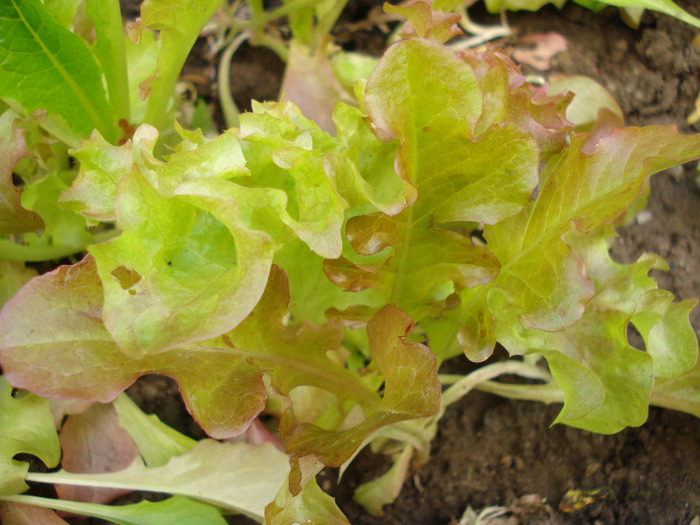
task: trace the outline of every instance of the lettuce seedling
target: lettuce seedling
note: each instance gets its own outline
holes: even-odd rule
[[[553,94],[529,84],[508,56],[497,50],[455,52],[445,45],[456,18],[437,15],[420,2],[400,9],[414,29],[387,50],[368,80],[356,83],[354,104],[337,103],[333,112],[334,133],[325,132],[290,102],[254,104],[252,112],[240,115],[240,126],[213,138],[177,127],[181,142],[166,156],[157,155],[158,129],[143,123],[123,145],[110,144],[97,130],[74,151],[83,171],[62,194],[62,205],[93,221],[116,220],[117,236],[90,246],[83,260],[30,279],[0,312],[0,364],[9,383],[45,397],[110,402],[142,375],[156,373],[175,378],[190,413],[212,438],[239,437],[265,411],[279,419],[278,436],[290,460],[280,490],[263,512],[266,523],[346,523],[344,516],[314,481],[322,466],[343,467],[366,445],[396,455],[396,467],[357,495],[374,514],[397,495],[413,455],[424,462],[444,408],[477,386],[507,395],[564,403],[556,422],[607,434],[644,423],[650,402],[697,414],[697,340],[687,318],[695,300],[676,302],[647,275],[665,264],[656,256],[644,256],[632,264],[618,264],[608,256],[616,225],[645,199],[651,174],[700,157],[700,136],[683,136],[673,126],[621,127],[604,112],[591,131],[577,132],[564,116],[572,93]],[[459,353],[478,363],[489,358],[500,343],[513,359],[488,365],[465,377],[438,376],[438,365]],[[491,381],[503,372],[540,380],[542,384],[509,386]],[[132,465],[130,473],[110,475],[117,488],[127,474],[151,481],[159,476]],[[30,475],[33,481],[81,484],[81,476]],[[631,322],[642,336],[644,349],[633,347],[626,335]],[[206,449],[215,445],[196,445],[188,454]],[[193,490],[195,498],[211,502],[207,495]]]

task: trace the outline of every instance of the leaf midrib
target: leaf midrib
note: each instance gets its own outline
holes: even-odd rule
[[[91,120],[91,124],[96,128],[104,135],[111,136],[111,125],[109,121],[100,118],[100,112],[94,108],[92,102],[85,95],[68,72],[49,50],[30,24],[18,6],[16,0],[11,0],[14,7],[20,19],[35,41],[41,48],[45,55],[76,97],[80,104],[86,111]]]

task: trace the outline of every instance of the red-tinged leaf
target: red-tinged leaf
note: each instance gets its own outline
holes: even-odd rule
[[[60,434],[62,452],[62,467],[65,471],[75,473],[98,473],[119,471],[129,466],[139,454],[138,449],[127,431],[121,427],[115,410],[111,405],[95,404],[85,413],[68,417],[63,425]],[[105,489],[57,484],[56,489],[59,498],[68,500],[95,503],[107,503],[129,492],[129,490],[115,489]]]
[[[315,50],[309,49],[293,38],[291,44],[283,81],[280,91],[283,95],[285,100],[295,103],[306,117],[316,122],[321,129],[327,132],[332,132],[335,128],[332,118],[334,106],[341,101],[344,91],[334,74],[329,61],[327,52],[323,49]]]
[[[68,525],[68,523],[57,515],[53,510],[32,505],[10,502],[0,502],[0,523],[7,525]]]
[[[17,126],[15,121],[19,116],[13,112],[9,110],[0,115],[0,235],[39,231],[44,229],[44,222],[39,215],[22,207],[20,200],[21,190],[13,184],[12,171],[19,160],[28,155],[25,139],[26,130]]]
[[[404,38],[415,37],[429,39],[441,44],[456,36],[464,34],[458,25],[462,16],[455,12],[447,13],[432,10],[430,0],[411,0],[400,5],[384,4],[384,10],[388,13],[397,14],[409,19],[400,32]]]
[[[372,286],[384,291],[386,299],[416,318],[440,314],[455,305],[446,302],[452,291],[483,285],[498,275],[498,262],[485,248],[476,246],[464,235],[436,228],[441,224],[471,222],[496,223],[519,212],[527,202],[537,182],[538,156],[535,141],[516,125],[495,123],[474,136],[484,105],[477,81],[471,67],[447,48],[425,40],[415,39],[393,45],[381,60],[367,84],[365,106],[380,137],[397,137],[402,145],[395,160],[397,173],[416,187],[418,197],[414,204],[393,218],[372,215],[352,217],[348,222],[346,230],[352,246],[358,254],[369,255],[391,247],[384,256],[380,274],[367,275],[364,281],[358,276],[364,264],[361,258],[353,258],[354,269],[345,260],[327,261],[323,269],[333,282],[344,287]]]
[[[513,52],[513,58],[521,63],[530,65],[541,71],[548,71],[551,67],[551,61],[554,56],[568,49],[568,44],[565,38],[561,34],[554,32],[542,33],[526,35],[518,39],[518,44]]]
[[[489,103],[484,106],[475,134],[479,135],[494,123],[511,122],[526,130],[538,143],[542,157],[559,151],[567,145],[567,133],[573,126],[565,117],[568,106],[574,96],[571,92],[548,96],[547,86],[539,87],[528,83],[518,67],[503,51],[489,49],[485,51],[467,50],[460,52],[459,56],[471,67],[479,83],[479,88]]]
[[[367,326],[370,350],[374,364],[384,377],[384,395],[380,403],[366,414],[366,418],[362,423],[345,430],[327,430],[311,424],[305,423],[296,428],[286,440],[287,450],[299,458],[311,455],[328,466],[339,466],[352,455],[365,438],[381,427],[402,420],[426,417],[435,414],[439,408],[441,387],[437,375],[437,365],[434,355],[427,346],[406,339],[413,329],[413,320],[394,306],[387,305],[378,312]],[[295,466],[292,462],[293,470],[291,476],[295,475]]]
[[[268,287],[255,310],[234,330],[220,337],[137,358],[130,358],[121,352],[102,323],[102,289],[93,258],[88,257],[76,265],[63,267],[32,280],[0,311],[0,362],[7,378],[15,385],[47,396],[109,402],[145,373],[158,373],[172,377],[178,382],[186,405],[205,431],[215,438],[228,438],[242,433],[265,406],[266,390],[262,375],[268,374],[276,391],[287,394],[297,385],[312,385],[332,392],[341,403],[350,399],[364,407],[376,406],[379,397],[354,375],[330,359],[325,353],[339,346],[342,333],[335,325],[285,327],[282,321],[288,310],[289,293],[287,277],[276,266],[270,277]]]
[[[414,227],[411,232],[409,219],[403,213],[393,218],[382,215],[357,216],[348,221],[346,232],[354,251],[362,255],[374,255],[390,247],[397,256],[389,255],[385,262],[372,265],[356,265],[343,258],[325,261],[324,270],[330,281],[349,291],[360,291],[370,287],[380,290],[388,297],[399,285],[401,292],[399,306],[414,315],[421,318],[430,313],[438,314],[446,308],[445,295],[440,286],[448,282],[458,289],[475,287],[490,282],[499,274],[499,262],[486,248],[473,245],[468,237],[443,229]]]

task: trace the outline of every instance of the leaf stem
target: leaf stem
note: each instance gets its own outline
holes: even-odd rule
[[[484,366],[465,376],[453,375],[440,375],[439,378],[442,383],[452,385],[442,394],[442,409],[457,401],[463,397],[472,390],[481,384],[503,374],[512,374],[531,379],[536,379],[551,382],[552,380],[551,376],[547,371],[520,361],[508,360]]]
[[[246,32],[241,32],[229,43],[222,55],[219,64],[219,69],[217,81],[217,86],[220,103],[226,124],[227,128],[237,127],[240,124],[238,119],[240,112],[232,96],[230,85],[230,70],[232,57],[236,51],[240,46],[249,36]]]
[[[77,245],[69,245],[31,246],[22,244],[6,239],[0,239],[0,260],[5,260],[31,262],[36,262],[60,259],[78,253],[86,251],[88,245],[97,244],[111,239],[122,233],[116,229],[112,229],[99,233],[93,235],[93,242]]]

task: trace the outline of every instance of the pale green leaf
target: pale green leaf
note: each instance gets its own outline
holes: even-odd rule
[[[272,247],[266,234],[246,229],[240,225],[235,201],[204,196],[164,197],[146,181],[139,171],[132,171],[119,185],[116,204],[117,224],[124,234],[109,242],[91,246],[105,290],[105,325],[118,343],[122,351],[133,357],[166,350],[180,344],[217,336],[235,327],[254,307],[263,292],[272,260]]]
[[[36,482],[105,488],[116,488],[166,493],[192,498],[237,513],[242,513],[259,521],[263,520],[265,506],[272,501],[285,480],[289,470],[288,457],[271,444],[251,445],[244,443],[224,443],[206,439],[198,442],[188,453],[171,458],[167,464],[157,467],[146,467],[139,459],[126,469],[114,473],[96,474],[75,474],[62,471],[51,474],[31,474],[31,480]]]

